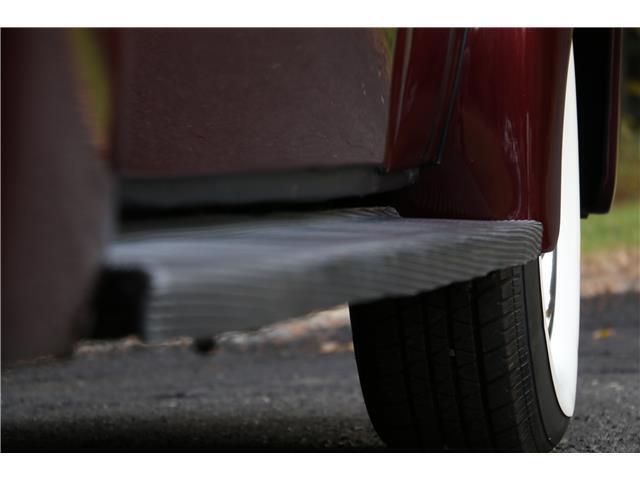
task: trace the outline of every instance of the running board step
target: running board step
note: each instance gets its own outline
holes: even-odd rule
[[[150,284],[142,335],[151,341],[180,336],[206,337],[225,331],[257,328],[273,322],[346,303],[356,303],[392,296],[409,295],[484,275],[493,270],[526,263],[540,255],[542,225],[534,221],[479,221],[401,218],[393,208],[361,208],[308,213],[295,213],[245,217],[213,216],[142,221],[127,226],[108,251],[107,260],[109,269],[146,272]]]

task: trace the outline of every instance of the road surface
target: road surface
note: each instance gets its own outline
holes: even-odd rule
[[[2,371],[2,451],[82,450],[121,451],[386,451],[370,425],[358,384],[356,368],[344,311],[335,311],[329,316],[313,322],[299,322],[251,335],[230,335],[222,339],[211,353],[200,355],[186,339],[147,347],[134,340],[111,343],[82,345],[71,359],[43,360]],[[640,293],[625,293],[583,298],[578,395],[575,416],[557,451],[640,451]]]

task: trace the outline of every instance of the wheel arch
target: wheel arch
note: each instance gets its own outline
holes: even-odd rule
[[[543,224],[542,252],[555,249],[559,230],[560,172],[565,89],[572,34],[572,29],[542,29],[534,28],[506,29],[481,28],[469,30],[464,49],[458,89],[440,164],[423,167],[419,180],[411,187],[399,193],[393,202],[403,216],[492,220],[536,220]]]
[[[614,195],[619,131],[622,29],[592,28],[575,28],[573,34],[573,40],[576,76],[576,88],[578,107],[578,118],[580,169],[581,214],[584,219],[591,213],[607,213],[611,207]]]

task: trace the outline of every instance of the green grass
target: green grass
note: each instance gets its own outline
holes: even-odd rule
[[[640,126],[628,116],[621,118],[618,160],[616,184],[616,202],[620,202],[637,201],[640,197]]]
[[[617,204],[615,203],[610,213],[605,215],[591,215],[586,219],[582,221],[582,250],[586,253],[591,253],[599,251],[632,248],[640,249],[640,198],[633,201],[628,201]]]
[[[590,215],[587,219],[582,221],[582,250],[586,253],[620,249],[635,249],[640,250],[640,126],[628,116],[622,118],[620,137],[618,160],[615,198],[611,212],[605,215]]]

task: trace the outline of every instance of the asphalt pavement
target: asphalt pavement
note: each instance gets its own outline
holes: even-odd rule
[[[386,451],[369,422],[358,383],[348,324],[339,318],[308,328],[304,322],[256,334],[224,337],[210,353],[198,353],[187,339],[159,345],[144,345],[134,340],[82,345],[73,356],[65,359],[46,359],[2,370],[1,449],[9,451]],[[640,293],[622,293],[583,298],[578,395],[575,416],[557,451],[640,452]]]

